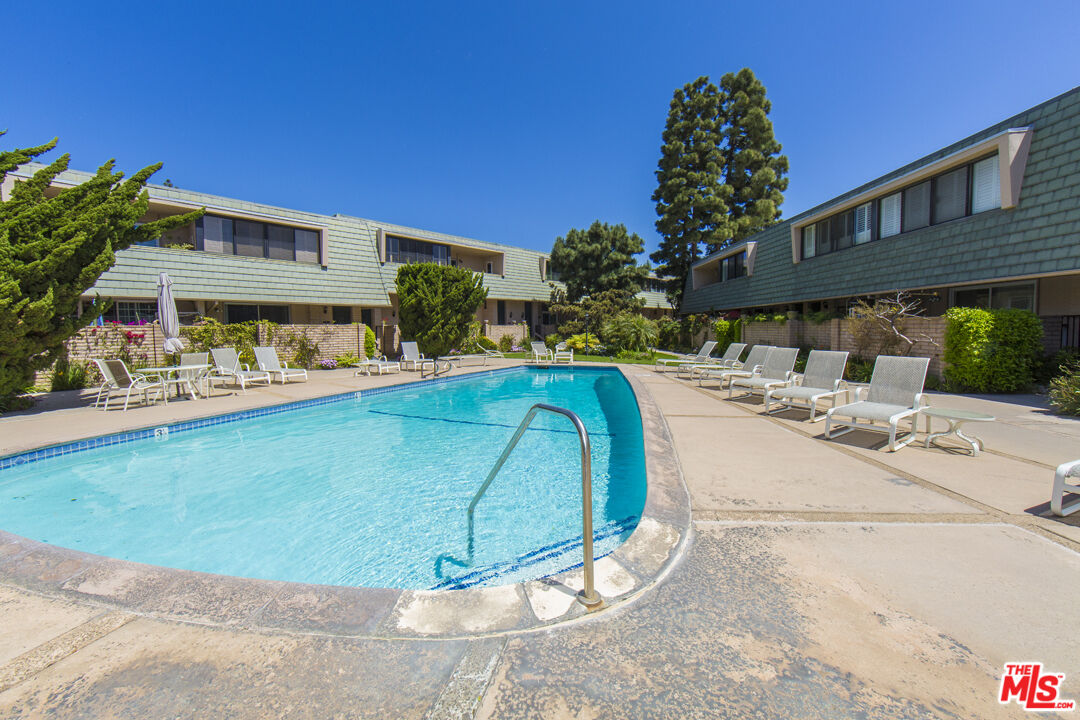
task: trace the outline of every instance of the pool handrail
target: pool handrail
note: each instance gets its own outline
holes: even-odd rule
[[[571,421],[578,433],[581,449],[583,518],[583,554],[584,588],[577,595],[577,599],[587,608],[591,610],[599,608],[604,600],[595,589],[594,582],[591,474],[591,449],[588,433],[579,416],[571,410],[543,403],[537,403],[532,406],[526,414],[509,442],[470,503],[467,511],[468,529],[468,560],[472,564],[474,553],[474,512],[478,503],[539,411],[562,415]]]

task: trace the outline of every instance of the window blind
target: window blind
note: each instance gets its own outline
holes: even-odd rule
[[[901,201],[902,193],[895,193],[895,194],[882,198],[880,204],[880,237],[884,238],[894,235],[899,234],[901,229],[901,213],[902,203]]]
[[[904,190],[904,199],[902,212],[903,222],[902,230],[905,232],[925,227],[930,224],[931,189],[931,182],[927,181]]]
[[[965,216],[966,212],[967,188],[967,174],[968,170],[966,166],[938,176],[934,182],[934,206],[933,219],[934,223],[944,222]]]
[[[1000,182],[998,159],[996,155],[980,161],[973,165],[972,202],[972,213],[977,213],[1001,207]]]
[[[859,244],[869,242],[872,238],[872,229],[871,225],[872,211],[872,203],[866,203],[855,208],[855,232],[854,243]]]

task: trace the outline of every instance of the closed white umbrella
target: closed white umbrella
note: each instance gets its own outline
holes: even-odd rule
[[[164,336],[163,348],[166,353],[179,353],[185,348],[179,337],[179,320],[171,287],[173,283],[167,273],[161,271],[159,275],[158,296],[158,317]]]

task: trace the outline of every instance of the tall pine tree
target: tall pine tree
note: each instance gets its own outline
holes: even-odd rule
[[[657,172],[658,186],[652,197],[659,217],[655,226],[663,238],[658,250],[650,256],[659,276],[673,278],[666,292],[677,310],[681,307],[683,291],[690,267],[700,256],[703,248],[713,245],[730,236],[727,200],[732,191],[723,185],[720,121],[720,97],[718,88],[705,75],[675,91],[664,130],[662,152]]]
[[[609,290],[621,290],[633,295],[640,292],[649,269],[636,263],[634,256],[644,251],[644,241],[640,236],[628,232],[624,224],[608,225],[597,220],[586,230],[572,229],[563,237],[557,237],[551,252],[551,268],[558,272],[566,287],[566,299],[572,303],[578,302],[582,297]]]
[[[36,371],[49,367],[63,351],[65,341],[93,321],[108,307],[109,301],[97,298],[79,315],[77,311],[80,298],[115,261],[115,252],[137,242],[152,240],[168,230],[191,223],[202,214],[202,210],[135,225],[147,212],[149,201],[144,185],[161,164],[146,167],[124,182],[122,173],[114,173],[112,160],[101,167],[93,178],[75,187],[47,193],[52,180],[68,167],[69,158],[66,154],[25,181],[12,186],[9,198],[0,203],[0,349],[0,412],[10,402],[10,398],[30,385]],[[0,152],[0,184],[9,172],[54,147],[57,141],[33,148]]]
[[[787,183],[788,162],[775,138],[768,116],[772,104],[766,99],[764,86],[747,67],[738,72],[724,75],[718,88],[703,77],[675,92],[663,137],[662,153],[657,172],[658,187],[653,196],[659,218],[655,226],[663,237],[659,250],[651,255],[659,274],[674,278],[667,292],[676,308],[681,308],[682,296],[690,267],[702,254],[739,242],[777,221]]]
[[[737,73],[724,74],[720,84],[721,94],[720,115],[723,120],[725,183],[732,191],[728,201],[732,243],[738,243],[777,221],[781,214],[779,207],[783,201],[783,192],[788,186],[788,159],[780,153],[782,146],[775,138],[772,124],[768,117],[772,105],[766,98],[766,89],[749,68],[744,68]]]

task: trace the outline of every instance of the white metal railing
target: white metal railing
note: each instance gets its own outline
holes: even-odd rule
[[[541,411],[561,415],[569,419],[577,431],[581,449],[583,553],[584,588],[577,596],[578,600],[589,609],[595,609],[604,602],[595,588],[594,579],[591,475],[591,452],[588,433],[579,416],[571,410],[538,402],[530,408],[519,425],[515,433],[492,468],[484,482],[472,498],[467,511],[468,533],[468,562],[472,565],[474,554],[474,513],[477,505],[535,417]]]

